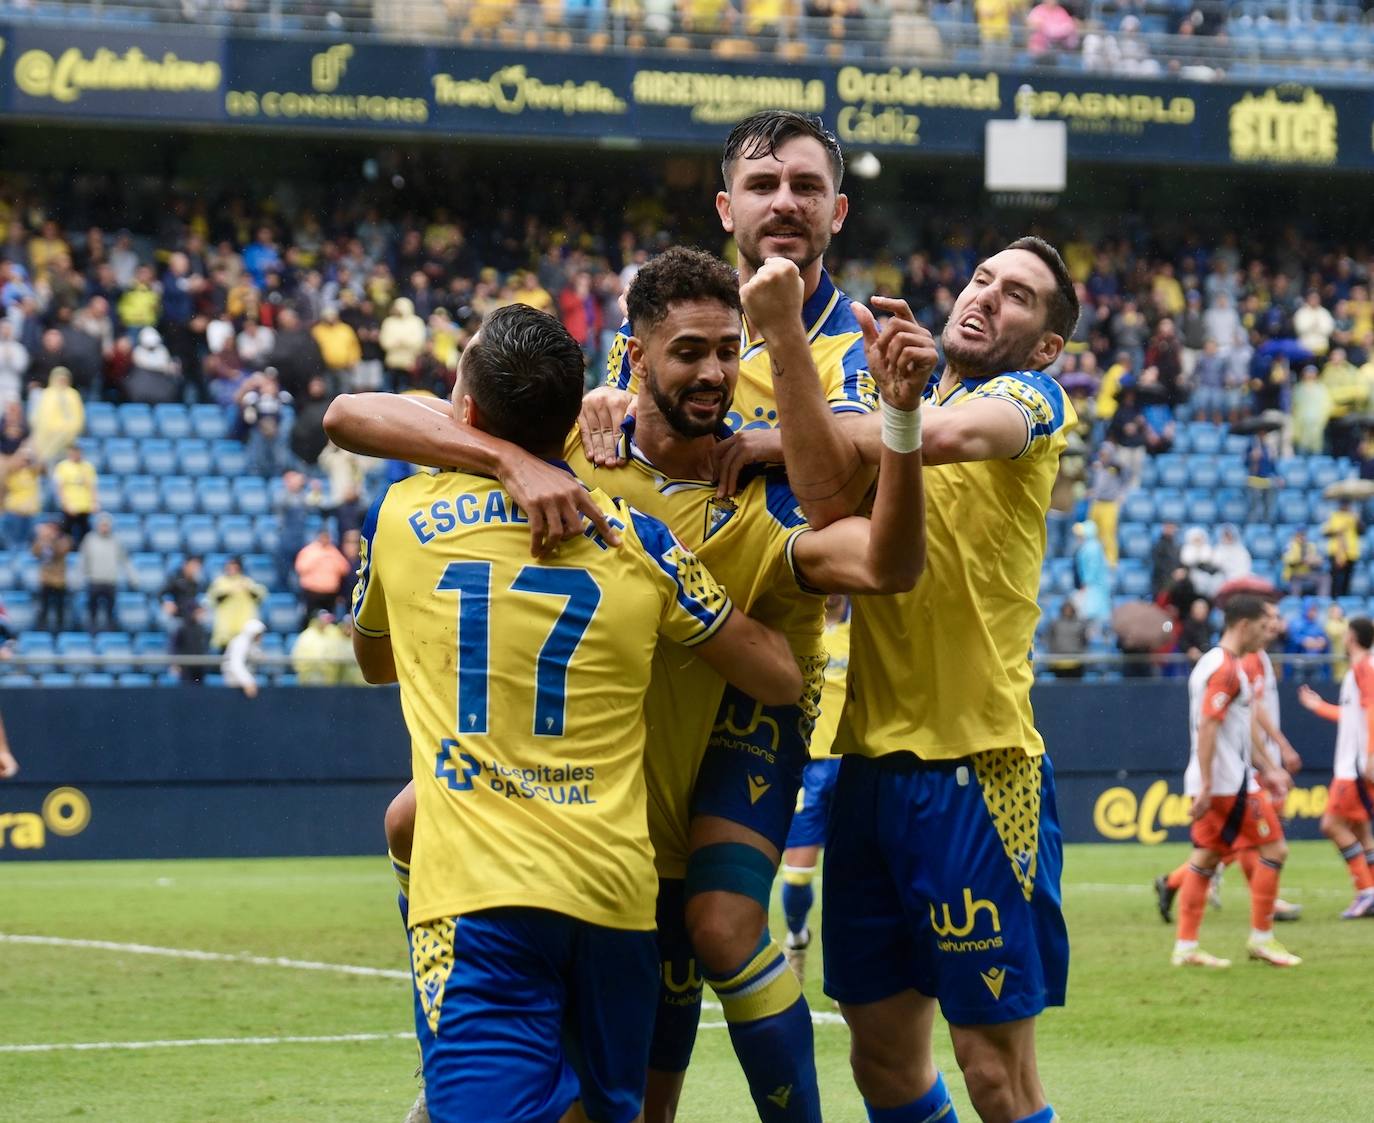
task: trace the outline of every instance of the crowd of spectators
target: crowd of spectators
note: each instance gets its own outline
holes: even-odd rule
[[[621,295],[649,254],[680,237],[661,202],[629,197],[595,228],[575,219],[502,211],[466,221],[444,207],[392,214],[360,198],[326,214],[307,207],[263,206],[248,198],[167,198],[162,225],[146,234],[67,221],[29,195],[0,206],[7,231],[0,253],[0,549],[31,551],[40,565],[40,626],[58,632],[68,624],[66,553],[81,553],[90,629],[119,626],[109,598],[128,568],[100,515],[100,482],[80,443],[90,401],[213,403],[244,446],[249,471],[277,481],[274,591],[298,592],[304,633],[321,613],[345,615],[365,503],[377,483],[403,467],[364,460],[331,446],[319,423],[336,393],[380,388],[448,397],[463,347],[489,310],[518,301],[560,317],[585,349],[589,385],[599,379],[621,317]],[[1374,311],[1369,244],[1313,242],[1294,229],[1261,244],[1232,231],[1211,240],[1186,231],[1138,238],[1045,229],[1063,247],[1084,311],[1056,369],[1080,416],[1069,459],[1068,501],[1051,519],[1051,553],[1081,555],[1080,585],[1099,589],[1118,564],[1117,517],[1149,459],[1171,449],[1181,415],[1230,424],[1263,415],[1274,420],[1250,448],[1253,515],[1270,521],[1283,456],[1321,452],[1357,457],[1362,475],[1374,479],[1374,446],[1364,436],[1374,415]],[[937,335],[979,255],[1005,241],[1003,232],[953,223],[926,227],[908,256],[837,249],[829,263],[838,283],[855,299],[900,294]],[[230,562],[209,581],[190,563],[169,579],[167,618],[174,651],[223,651],[259,613],[268,589]],[[1359,512],[1345,508],[1320,542],[1287,544],[1283,578],[1296,594],[1342,595],[1359,554]],[[1238,537],[1199,529],[1179,549],[1190,582],[1169,598],[1181,626],[1239,564]],[[1100,627],[1112,601],[1110,595],[1077,604],[1058,630],[1065,645],[1081,627]],[[1156,568],[1156,595],[1180,567]]]

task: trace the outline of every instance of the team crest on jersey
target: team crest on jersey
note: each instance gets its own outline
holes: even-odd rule
[[[738,503],[734,498],[712,498],[707,506],[706,513],[705,538],[709,538],[729,521],[738,512]]]

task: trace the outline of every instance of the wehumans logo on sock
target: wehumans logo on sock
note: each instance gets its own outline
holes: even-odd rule
[[[1000,916],[997,906],[987,899],[973,899],[970,888],[964,887],[963,892],[962,911],[963,923],[956,926],[949,904],[941,904],[938,916],[935,903],[929,906],[932,928],[936,935],[943,938],[937,943],[941,951],[963,952],[987,950],[1002,947]],[[988,938],[970,940],[962,939],[972,934],[978,922],[979,915],[985,912],[990,916],[993,935]]]

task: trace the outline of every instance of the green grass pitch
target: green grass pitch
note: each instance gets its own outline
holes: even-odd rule
[[[407,1038],[410,1016],[403,943],[393,903],[394,887],[385,859],[0,864],[0,934],[217,952],[201,959],[0,938],[0,1119],[13,1123],[87,1119],[110,1123],[399,1123],[414,1095],[415,1048]],[[1202,944],[1237,961],[1226,974],[1170,968],[1172,933],[1156,915],[1149,879],[1183,858],[1183,847],[1070,846],[1064,887],[1074,955],[1068,1008],[1050,1012],[1040,1023],[1040,1061],[1047,1089],[1066,1123],[1223,1123],[1296,1117],[1327,1123],[1370,1119],[1363,1074],[1374,1017],[1374,921],[1341,922],[1337,914],[1350,898],[1345,869],[1328,843],[1296,843],[1285,874],[1284,897],[1306,905],[1303,921],[1281,927],[1280,936],[1308,962],[1287,972],[1243,960],[1249,901],[1238,869],[1228,873],[1224,909],[1207,915]],[[707,1009],[679,1118],[685,1123],[747,1123],[753,1116],[718,1010]],[[825,1016],[816,1027],[816,1048],[827,1121],[857,1123],[865,1117],[848,1075],[846,1029]],[[935,1042],[963,1120],[973,1120],[942,1028]],[[262,962],[275,958],[376,968],[377,974],[355,974]],[[827,1015],[815,953],[806,989],[816,1012]],[[150,1047],[61,1050],[16,1047],[161,1042]],[[282,1041],[362,1035],[359,1041]]]

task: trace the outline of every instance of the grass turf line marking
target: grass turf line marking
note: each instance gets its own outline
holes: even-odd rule
[[[324,1036],[293,1036],[154,1040],[146,1041],[54,1043],[0,1045],[0,1053],[31,1053],[69,1051],[97,1051],[244,1045],[257,1046],[292,1044],[325,1044],[388,1041],[414,1038],[414,1033],[370,1033]]]
[[[410,972],[402,970],[254,955],[247,953],[222,953],[194,949],[172,948],[133,943],[0,933],[0,943],[76,948],[214,962],[224,962],[302,970],[407,980],[411,978]]]

